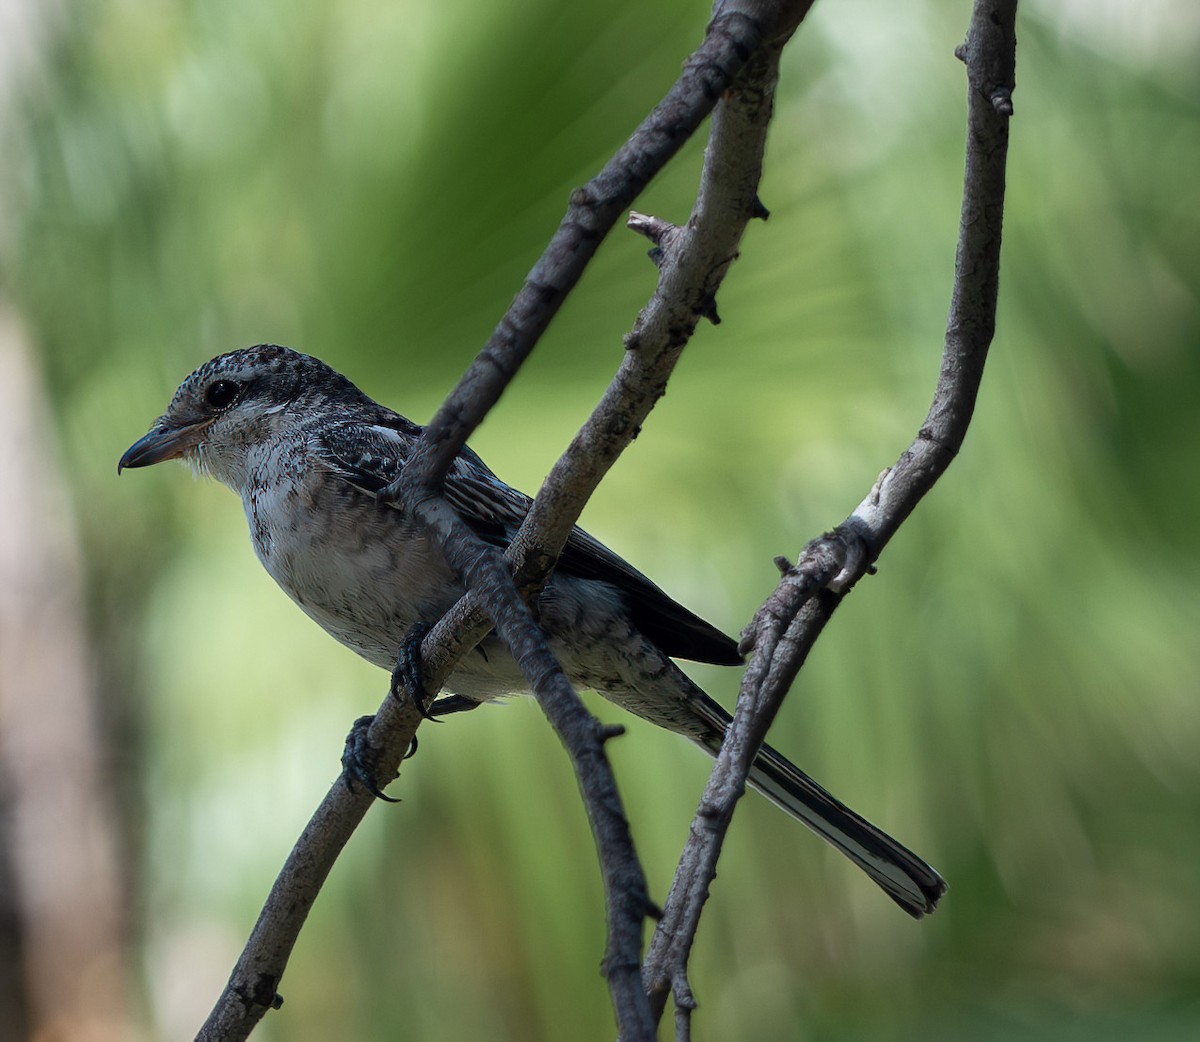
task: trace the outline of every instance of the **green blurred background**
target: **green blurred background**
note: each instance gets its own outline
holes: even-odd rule
[[[52,410],[32,465],[67,482],[82,561],[86,657],[115,811],[124,939],[102,979],[129,985],[123,1010],[88,1021],[87,982],[61,980],[62,1017],[38,1037],[189,1038],[215,999],[285,853],[333,778],[348,723],[380,702],[386,677],[317,632],[256,565],[236,498],[174,466],[116,477],[115,463],[191,369],[217,352],[269,339],[318,355],[406,415],[425,421],[490,331],[564,210],[568,192],[592,174],[672,82],[708,17],[703,1],[482,5],[469,1],[64,2],[10,7],[0,159],[0,296],[20,323]],[[1200,389],[1200,9],[1188,0],[1022,1],[998,335],[974,426],[961,456],[822,638],[772,733],[772,742],[940,868],[952,887],[936,917],[914,924],[854,869],[755,795],[734,825],[692,962],[699,1037],[713,1039],[1191,1039],[1200,1036],[1200,549],[1197,393]],[[932,394],[948,301],[962,174],[965,74],[951,54],[966,30],[968,4],[824,1],[787,51],[762,196],[773,217],[751,227],[719,301],[724,324],[699,330],[656,413],[589,506],[583,523],[700,614],[737,633],[777,579],[772,561],[843,518],[913,436]],[[566,759],[533,703],[524,700],[429,727],[396,789],[404,803],[373,811],[338,865],[299,943],[262,1039],[611,1039],[612,1019],[601,977],[602,899],[590,837]],[[510,482],[532,491],[604,388],[655,276],[642,240],[618,230],[473,445]],[[654,894],[664,896],[708,765],[688,743],[636,723],[611,749]],[[672,220],[686,218],[703,145],[697,138],[637,205]],[[718,699],[732,703],[736,672],[694,671]]]

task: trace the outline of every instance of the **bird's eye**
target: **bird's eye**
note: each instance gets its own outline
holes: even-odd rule
[[[204,395],[206,403],[210,406],[219,409],[225,408],[232,404],[237,395],[239,388],[237,383],[227,380],[217,380],[206,388]]]

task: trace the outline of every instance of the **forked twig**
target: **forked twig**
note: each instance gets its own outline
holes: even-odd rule
[[[878,481],[852,515],[832,531],[808,544],[794,567],[784,562],[784,577],[744,632],[742,649],[753,654],[743,682],[734,719],[709,780],[642,972],[656,1016],[660,1018],[670,991],[686,986],[689,954],[734,807],[743,792],[752,760],[805,658],[843,597],[872,566],[894,533],[951,464],[969,427],[995,325],[1009,121],[1015,84],[1015,0],[977,0],[965,44],[955,53],[966,63],[969,83],[966,164],[963,201],[951,304],[939,378],[930,411],[912,444]],[[676,999],[682,1037],[694,1002],[689,988]]]

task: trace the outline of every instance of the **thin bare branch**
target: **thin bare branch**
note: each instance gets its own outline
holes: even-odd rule
[[[245,1039],[269,1009],[279,1009],[283,1001],[277,989],[301,928],[340,852],[375,799],[364,790],[353,791],[340,780],[334,784],[305,827],[275,881],[252,932],[216,1005],[196,1037],[204,1042]],[[406,749],[421,719],[412,702],[387,698],[371,731],[373,740],[392,740]],[[381,769],[388,762],[381,756]]]
[[[641,923],[651,905],[602,744],[610,735],[582,707],[513,586],[509,565],[485,548],[480,548],[437,492],[448,465],[532,349],[614,221],[712,109],[763,40],[788,35],[812,3],[808,2],[720,4],[702,47],[689,60],[677,84],[597,178],[573,195],[567,216],[484,350],[434,419],[405,470],[405,481],[391,494],[428,524],[472,592],[422,642],[426,686],[436,690],[458,660],[490,628],[470,603],[484,603],[569,750],[583,788],[602,859],[609,902],[609,949],[604,962],[621,1030],[628,1040],[653,1038],[654,1028],[639,975]],[[372,802],[371,796],[336,782],[305,829],[279,875],[222,996],[197,1037],[206,1040],[244,1039],[266,1012],[283,1002],[276,992],[298,933],[337,855]],[[651,377],[635,377],[625,391],[611,389],[597,411],[603,418],[581,431],[547,483],[510,553],[521,562],[522,589],[527,592],[544,580],[586,499],[638,426],[661,391],[687,336],[670,346],[671,362],[646,348],[643,361],[631,363],[637,345],[632,343],[614,387],[643,364]],[[393,778],[421,720],[411,702],[386,698],[368,731],[379,779]],[[740,229],[720,267],[707,273],[710,298],[734,252]],[[748,215],[764,215],[756,197]],[[598,451],[607,462],[596,463],[587,455]]]
[[[694,1003],[686,976],[689,954],[729,823],[757,750],[805,658],[841,600],[861,576],[870,572],[879,553],[956,456],[969,426],[995,324],[1009,120],[1015,79],[1015,0],[977,0],[966,42],[957,53],[968,66],[968,132],[963,204],[951,305],[938,384],[929,414],[909,449],[881,477],[854,513],[834,530],[808,544],[795,567],[790,566],[743,636],[743,650],[754,652],[743,682],[735,716],[707,786],[642,972],[656,1016],[660,1016],[672,986],[684,1008],[681,1036]]]
[[[733,258],[747,220],[765,212],[756,195],[761,168],[761,140],[752,178],[701,198],[688,228],[672,238],[670,254],[659,259],[662,274],[656,296],[628,340],[626,360],[592,421],[581,431],[547,481],[508,555],[517,564],[520,593],[527,597],[545,580],[586,500],[665,389],[666,381],[700,316],[715,318],[715,292]],[[424,479],[414,456],[394,492],[406,510],[423,519],[472,594],[485,605],[497,631],[524,671],[540,704],[572,757],[598,845],[608,902],[608,949],[603,963],[624,1038],[651,1036],[653,1029],[640,978],[641,922],[651,906],[617,790],[602,747],[598,722],[585,710],[547,646],[545,638],[496,551],[482,544]],[[513,327],[504,321],[451,400],[473,379],[474,390],[465,402],[477,403],[499,393],[535,342],[510,336]],[[789,34],[773,30],[768,82],[762,83],[763,51],[754,53],[760,69],[752,76],[739,78],[733,90],[742,108],[760,121],[763,139],[770,116],[778,51]],[[435,419],[426,437],[443,448],[470,432],[463,405],[447,405]],[[612,165],[572,202],[572,209],[557,235],[570,241],[596,203],[595,189],[608,180]],[[747,26],[744,16],[731,12],[719,15],[710,27],[710,40]],[[553,241],[510,312],[519,311],[526,291],[545,284],[538,278],[539,267],[556,265]],[[562,276],[575,280],[583,270],[577,245],[568,263],[560,264]],[[541,294],[541,313],[547,323],[562,298]],[[456,438],[439,443],[433,426],[446,417]],[[791,5],[797,21],[808,5]],[[501,353],[512,368],[496,363]]]
[[[681,77],[630,138],[595,177],[572,195],[567,213],[514,300],[478,356],[428,426],[426,434],[404,470],[404,483],[436,490],[460,448],[500,396],[537,343],[609,231],[650,181],[667,163],[705,119],[751,55],[792,5],[772,4],[774,19],[749,17],[737,10],[716,13],[702,44],[686,62]]]
[[[618,373],[595,412],[548,477],[508,554],[516,567],[520,589],[527,595],[542,583],[585,502],[664,392],[668,377],[700,318],[715,313],[714,295],[734,257],[747,222],[763,210],[756,194],[782,40],[757,52],[732,87],[719,111],[736,105],[741,121],[715,119],[714,137],[730,136],[728,144],[713,147],[717,156],[734,147],[750,155],[753,177],[720,178],[703,191],[691,219],[683,229],[637,215],[631,221],[640,229],[652,223],[660,244],[660,279],[656,292],[627,341],[627,354]],[[596,747],[596,722],[581,706],[552,658],[524,602],[503,588],[504,567],[496,553],[478,543],[449,507],[436,498],[404,499],[407,509],[425,507],[448,558],[477,598],[484,587],[492,591],[489,611],[574,760],[596,834],[609,897],[609,948],[604,962],[625,1038],[633,1038],[619,1012],[634,985],[644,1005],[639,965],[641,922],[649,905],[642,876],[608,766]],[[747,123],[757,126],[757,134],[734,140]],[[592,777],[592,768],[600,768],[604,776]]]

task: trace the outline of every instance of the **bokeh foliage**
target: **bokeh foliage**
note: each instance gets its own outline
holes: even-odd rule
[[[754,796],[735,825],[694,959],[700,1030],[710,1039],[1195,1038],[1200,1018],[1200,718],[1198,673],[1200,290],[1200,30],[1191,4],[1023,2],[999,330],[975,425],[959,461],[839,614],[806,669],[771,739],[858,808],[934,861],[953,887],[936,917],[914,925],[846,864]],[[169,467],[115,479],[115,462],[195,364],[232,347],[270,339],[322,356],[384,402],[424,420],[494,325],[566,204],[668,85],[702,31],[704,3],[420,3],[77,0],[4,136],[3,283],[33,329],[53,395],[88,558],[97,659],[128,770],[144,1006],[152,1033],[175,1038],[194,1028],[216,994],[286,849],[333,776],[345,727],[382,697],[385,677],[316,633],[254,563],[236,500]],[[825,0],[789,49],[763,193],[773,218],[752,228],[719,302],[724,324],[700,330],[657,413],[591,505],[584,523],[687,603],[735,633],[774,583],[772,560],[843,518],[913,435],[932,393],[948,295],[961,182],[964,75],[951,53],[966,28],[965,5],[938,0],[902,5]],[[264,1039],[609,1039],[612,1023],[600,978],[601,896],[588,832],[566,761],[534,706],[523,701],[423,729],[420,755],[404,770],[399,808],[378,808],[347,851],[300,942]],[[618,231],[474,444],[496,470],[531,491],[599,395],[655,275],[640,240]],[[654,892],[664,894],[707,764],[688,744],[635,724],[612,750]],[[695,141],[638,206],[676,221],[686,216],[703,142]],[[701,670],[696,676],[728,703],[737,677]]]

